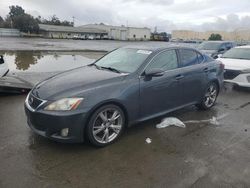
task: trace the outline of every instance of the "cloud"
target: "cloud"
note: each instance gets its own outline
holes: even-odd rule
[[[73,16],[75,17],[76,25],[81,25],[89,23],[98,23],[102,22],[108,24],[121,25],[137,26],[142,27],[146,26],[152,28],[152,32],[156,26],[159,31],[170,31],[174,29],[212,30],[233,30],[240,27],[250,27],[250,13],[249,9],[250,5],[250,0],[240,0],[236,2],[235,0],[93,0],[89,1],[77,0],[24,0],[10,0],[6,1],[0,1],[0,15],[5,17],[8,12],[8,6],[13,5],[20,5],[29,13],[35,16],[41,15],[43,17],[47,18],[55,14],[61,19],[66,19],[71,21]]]

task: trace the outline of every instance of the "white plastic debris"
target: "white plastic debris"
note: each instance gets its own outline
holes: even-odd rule
[[[145,138],[147,139],[145,140],[147,144],[149,144],[153,141],[149,138]]]
[[[156,125],[156,128],[165,128],[172,125],[175,126],[184,128],[186,127],[184,123],[178,119],[174,117],[167,117],[169,118],[164,118],[161,123]]]
[[[219,123],[216,117],[212,117],[212,119],[210,119],[210,123],[214,125],[219,125]]]
[[[205,123],[209,123],[213,125],[220,125],[219,120],[221,120],[230,115],[229,113],[225,113],[225,114],[220,115],[222,116],[214,117],[214,115],[211,119],[199,120],[191,120],[185,121],[183,122],[178,119],[174,117],[171,117],[165,118],[161,121],[162,122],[158,124],[157,123],[156,128],[165,128],[172,125],[179,127],[185,128],[186,126],[185,124],[193,123],[194,124]]]

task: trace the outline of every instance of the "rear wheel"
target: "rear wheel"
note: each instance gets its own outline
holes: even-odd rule
[[[106,105],[101,107],[93,113],[91,117],[86,130],[87,132],[87,136],[91,144],[101,147],[108,145],[114,142],[121,134],[124,128],[125,124],[125,117],[123,112],[121,108],[115,105]]]
[[[207,110],[214,106],[215,103],[218,95],[219,90],[217,84],[215,82],[211,82],[208,86],[206,90],[205,95],[203,97],[202,102],[196,105],[199,109],[203,110]]]

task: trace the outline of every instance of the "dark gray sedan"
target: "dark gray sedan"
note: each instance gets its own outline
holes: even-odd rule
[[[100,146],[105,146],[115,141],[121,134],[124,128],[145,120],[166,114],[166,113],[191,105],[195,105],[199,108],[205,110],[210,108],[214,105],[221,86],[223,82],[223,73],[224,65],[218,62],[194,49],[178,47],[158,48],[125,47],[113,51],[103,57],[92,64],[79,68],[61,73],[40,83],[33,88],[27,97],[25,104],[25,108],[28,124],[33,131],[38,134],[57,141],[68,142],[82,142],[87,138],[93,145]]]

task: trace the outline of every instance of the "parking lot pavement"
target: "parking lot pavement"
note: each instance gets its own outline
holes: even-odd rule
[[[148,121],[128,129],[118,142],[105,148],[97,149],[85,144],[62,144],[50,141],[34,134],[27,126],[23,108],[24,95],[0,96],[0,127],[1,131],[0,142],[0,187],[250,187],[250,118],[249,114],[250,108],[250,96],[248,91],[239,91],[231,90],[229,86],[219,97],[217,105],[209,111],[199,111],[194,107],[187,108],[167,115],[172,117],[176,117],[183,121],[211,119],[220,117],[217,125],[208,122],[202,123],[186,123],[186,128],[174,127],[169,127],[162,129],[156,129],[155,125],[160,122],[161,118]],[[146,138],[150,138],[152,142],[149,144],[145,142]]]

